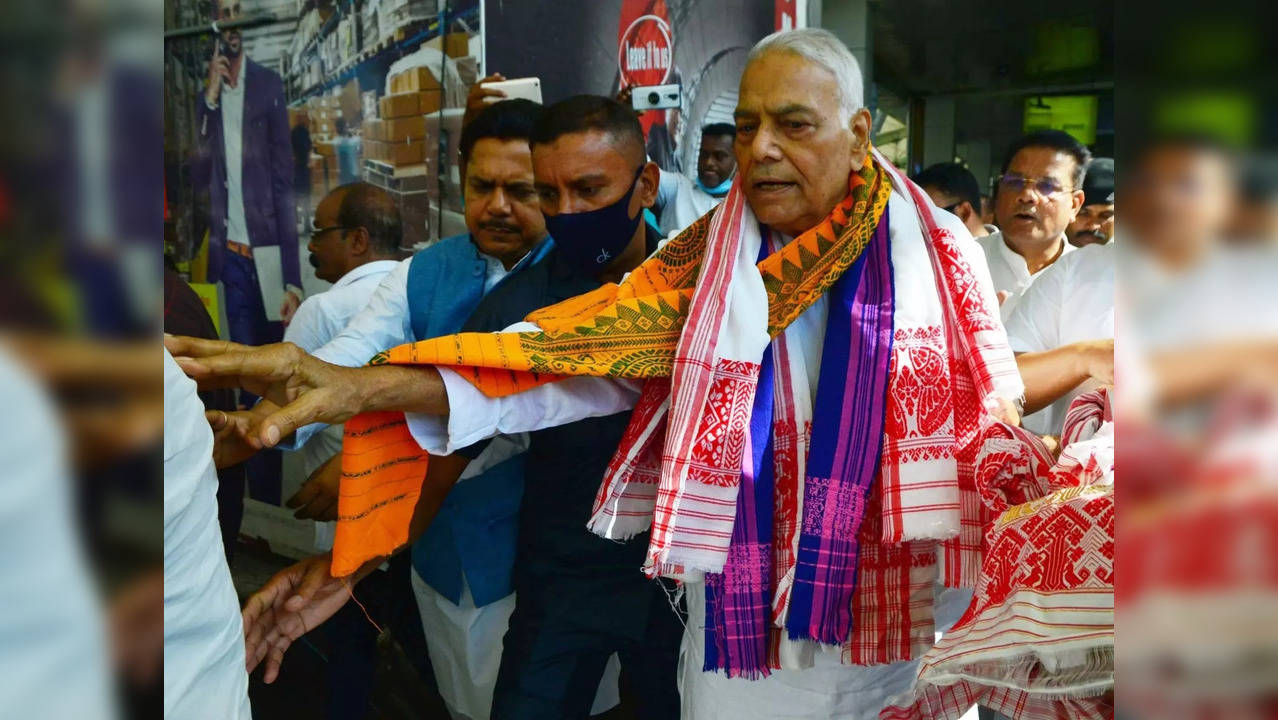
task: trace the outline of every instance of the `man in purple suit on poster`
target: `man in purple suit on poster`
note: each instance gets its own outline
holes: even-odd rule
[[[208,187],[210,202],[208,281],[223,283],[229,339],[254,346],[278,342],[302,299],[293,174],[294,170],[283,82],[279,75],[246,57],[238,29],[222,30],[211,60],[206,88],[197,101],[196,131],[200,148],[192,172],[195,188]],[[281,459],[277,451],[253,457],[246,468],[250,497],[278,506],[281,499]],[[214,2],[215,22],[226,23],[241,15],[240,0],[222,0]],[[252,405],[257,398],[241,391],[240,404]]]
[[[208,281],[224,283],[230,340],[255,346],[278,341],[302,298],[291,151],[283,83],[279,75],[246,57],[238,29],[222,31],[210,65],[207,86],[197,102],[196,130],[200,148],[193,170],[195,186],[209,188],[210,214]],[[222,0],[215,4],[217,22],[226,22],[240,16],[240,0]]]

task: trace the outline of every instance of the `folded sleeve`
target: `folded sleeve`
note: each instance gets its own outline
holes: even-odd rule
[[[497,435],[514,435],[565,424],[588,418],[610,415],[633,408],[639,394],[640,383],[628,380],[596,377],[574,377],[536,387],[518,394],[497,398],[489,398],[455,372],[447,368],[438,368],[449,399],[450,411],[448,418],[407,412],[408,427],[420,446],[431,454],[449,454]]]

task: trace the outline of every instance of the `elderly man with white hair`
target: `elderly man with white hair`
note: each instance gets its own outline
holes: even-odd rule
[[[936,586],[971,587],[979,569],[981,518],[972,470],[980,424],[986,416],[1015,420],[1014,401],[1023,391],[981,252],[961,223],[935,205],[870,146],[871,115],[862,105],[862,81],[854,56],[827,30],[803,29],[776,33],[759,42],[748,56],[735,113],[738,175],[724,203],[680,234],[620,282],[537,312],[504,333],[458,335],[392,349],[364,368],[335,368],[286,345],[255,349],[176,338],[166,340],[189,374],[204,383],[235,382],[256,388],[282,406],[257,426],[255,438],[269,446],[307,422],[348,422],[339,528],[332,572],[338,577],[396,548],[406,537],[430,454],[446,454],[491,435],[530,431],[635,407],[629,427],[601,485],[588,528],[605,538],[620,539],[651,532],[644,573],[682,580],[688,611],[680,684],[685,718],[872,718],[912,681],[915,660],[933,644]]]

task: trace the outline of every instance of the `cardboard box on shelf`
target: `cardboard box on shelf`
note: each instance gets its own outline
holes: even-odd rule
[[[352,79],[343,85],[338,99],[342,117],[345,118],[348,126],[356,124],[362,116],[362,104],[358,79]]]
[[[419,107],[419,101],[416,93],[400,93],[383,96],[379,104],[380,116],[383,120],[420,114]]]
[[[383,139],[389,142],[396,142],[413,139],[419,140],[426,136],[426,120],[422,115],[408,117],[394,118],[383,121]]]
[[[365,140],[381,141],[386,139],[385,130],[385,121],[378,119],[366,120],[363,124],[363,132]]]
[[[454,32],[446,35],[443,40],[444,50],[445,54],[453,58],[459,58],[469,55],[469,38],[466,32]]]
[[[314,151],[318,154],[325,157],[335,157],[335,147],[332,141],[326,140],[324,141],[319,141],[314,143]]]
[[[434,90],[439,90],[441,86],[434,73],[427,67],[418,66],[401,72],[391,76],[391,93],[404,93]]]
[[[290,129],[299,125],[305,125],[309,126],[310,121],[308,112],[308,108],[304,107],[290,107],[288,110],[289,125]]]
[[[424,43],[424,47],[441,50],[449,57],[457,58],[469,55],[469,38],[466,32],[454,32],[446,35],[442,38],[437,36]]]
[[[442,91],[423,91],[417,93],[418,101],[418,112],[424,115],[436,112],[440,108],[442,101]]]
[[[384,96],[380,101],[380,115],[383,120],[388,119],[426,114],[438,110],[442,99],[440,90],[430,91],[398,93]]]
[[[424,147],[420,139],[403,141],[394,141],[385,143],[386,153],[384,160],[395,167],[422,163],[424,158]]]

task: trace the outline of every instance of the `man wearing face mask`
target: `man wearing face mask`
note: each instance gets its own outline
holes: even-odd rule
[[[735,126],[728,123],[717,123],[703,126],[699,152],[697,178],[693,182],[680,173],[662,171],[658,196],[655,205],[660,214],[660,229],[663,236],[677,234],[720,203],[730,189],[736,170],[736,161],[733,152]]]
[[[661,584],[650,582],[634,570],[643,562],[646,534],[622,544],[603,539],[586,529],[595,494],[631,417],[629,409],[519,436],[514,440],[481,433],[476,444],[457,443],[429,466],[409,539],[431,531],[446,517],[440,506],[459,492],[470,494],[473,478],[457,482],[502,445],[528,445],[522,458],[526,492],[507,492],[501,501],[518,505],[519,531],[512,583],[515,592],[492,703],[492,717],[580,718],[589,714],[609,658],[616,652],[628,674],[627,690],[639,718],[675,718],[680,714],[675,670],[682,626]],[[660,236],[642,218],[657,193],[659,169],[646,159],[641,129],[631,109],[605,97],[582,95],[546,108],[531,134],[536,194],[555,243],[542,260],[508,279],[486,296],[462,329],[475,332],[498,331],[520,322],[528,313],[620,280],[655,250]],[[327,612],[328,587],[341,588],[325,560],[299,569],[294,580],[307,600],[303,613]],[[328,616],[312,615],[309,627]]]
[[[351,478],[349,509],[381,518],[359,526],[384,533],[337,544],[333,573],[345,576],[392,549],[422,514],[439,455],[504,432],[554,433],[576,422],[634,410],[588,513],[576,520],[623,549],[648,534],[648,550],[635,553],[648,576],[681,579],[689,608],[679,680],[685,718],[878,718],[888,699],[909,687],[946,614],[932,605],[937,581],[956,588],[974,583],[982,526],[973,472],[979,427],[988,420],[1018,421],[1011,402],[1024,392],[978,249],[956,217],[941,211],[872,148],[859,68],[852,53],[831,32],[809,28],[774,33],[750,50],[740,85],[735,150],[741,177],[721,206],[670,241],[621,280],[532,314],[513,332],[463,334],[393,349],[366,368],[329,367],[286,346],[247,351],[179,337],[166,341],[188,373],[207,383],[219,378],[263,389],[287,405],[257,427],[255,436],[269,446],[312,419],[347,420],[366,433],[343,457],[368,475]],[[615,200],[649,185],[639,142],[607,173],[601,156],[571,174],[541,162],[579,134],[574,150],[583,155],[590,133],[572,133],[546,143],[534,136],[534,163],[551,232],[595,256]],[[426,475],[426,486],[381,470],[375,448],[393,446]],[[598,600],[559,595],[551,599],[560,613]],[[550,506],[555,489],[538,487],[530,474],[527,494]],[[506,658],[540,653],[507,641]],[[612,178],[602,192],[587,178],[602,173]],[[281,389],[301,387],[304,394],[292,399]]]
[[[461,164],[465,171],[465,217],[469,233],[441,240],[395,266],[341,332],[312,352],[327,362],[358,367],[378,352],[399,344],[458,331],[486,294],[543,262],[552,246],[537,200],[528,138],[542,107],[530,101],[516,98],[486,107],[464,128],[460,144]],[[452,714],[477,720],[487,716],[501,653],[501,639],[515,599],[511,592],[519,504],[523,489],[522,445],[500,440],[468,468],[468,479],[441,504],[437,521],[418,535],[412,551],[411,582],[441,695]],[[289,501],[300,518],[336,519],[340,456],[336,456],[318,469]],[[316,556],[283,570],[257,593],[258,597],[286,591],[305,568],[328,566],[327,556]],[[301,447],[327,426],[316,423],[300,430],[286,449]],[[349,596],[340,596],[322,616],[307,616],[306,627],[311,630],[342,608]],[[267,666],[266,681],[273,681],[278,661]],[[272,406],[264,401],[255,411],[264,412]],[[236,422],[248,422],[248,415],[239,415]],[[230,444],[235,437],[219,436]]]
[[[586,528],[596,491],[632,414],[626,411],[529,433],[525,462],[526,490],[520,512],[520,532],[514,580],[517,602],[505,640],[492,713],[493,718],[585,717],[609,656],[618,652],[628,680],[625,688],[639,718],[676,718],[680,712],[675,677],[681,625],[662,588],[633,571],[642,561],[646,535],[619,544],[599,538]],[[491,293],[467,322],[464,331],[500,331],[522,320],[530,312],[596,289],[604,282],[618,282],[657,249],[658,234],[641,219],[657,194],[659,169],[645,158],[642,131],[631,110],[611,99],[583,94],[548,107],[532,132],[533,166],[541,208],[556,245],[545,260]],[[456,456],[476,456],[487,442],[460,450]]]

